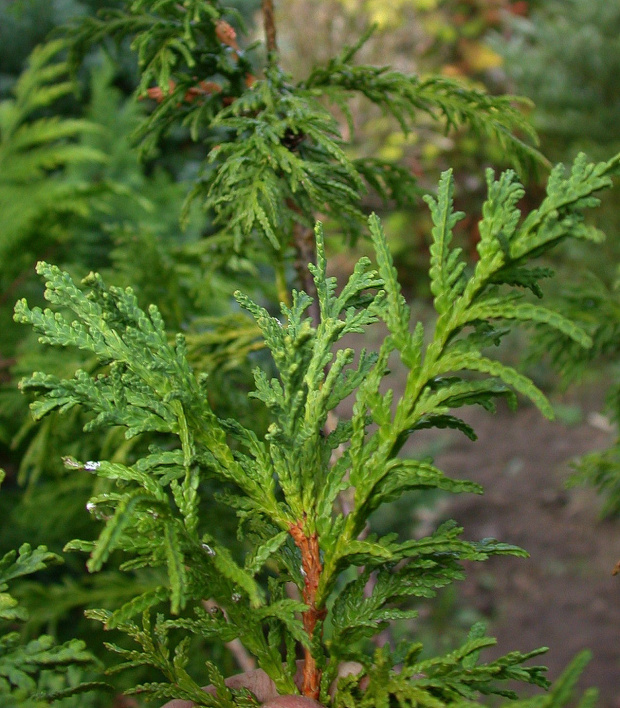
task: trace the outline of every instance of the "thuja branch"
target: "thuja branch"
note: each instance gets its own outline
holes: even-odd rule
[[[117,611],[93,611],[89,616],[126,633],[144,648],[140,653],[110,645],[136,665],[152,666],[165,675],[166,682],[138,687],[156,696],[182,698],[219,708],[242,704],[221,690],[215,699],[205,698],[183,667],[189,663],[190,638],[171,647],[177,630],[224,643],[238,636],[283,695],[293,693],[296,647],[304,646],[301,693],[337,708],[399,704],[426,707],[472,704],[471,695],[508,694],[497,682],[516,679],[546,688],[542,667],[522,665],[540,652],[512,653],[489,664],[479,663],[479,652],[494,642],[475,626],[464,646],[442,658],[420,659],[421,644],[393,654],[388,645],[369,659],[366,643],[394,621],[414,618],[412,604],[463,577],[462,562],[484,560],[493,555],[525,555],[521,549],[490,539],[466,541],[456,523],[446,522],[426,537],[401,540],[394,536],[358,536],[375,510],[410,491],[432,489],[455,493],[482,491],[478,484],[448,477],[430,461],[396,456],[407,438],[417,430],[453,428],[475,439],[475,431],[454,412],[469,404],[492,410],[499,397],[514,402],[517,391],[552,416],[551,404],[527,377],[485,353],[519,321],[554,328],[585,347],[592,341],[579,326],[554,311],[524,299],[518,288],[539,292],[538,282],[549,271],[527,264],[567,237],[596,241],[598,233],[584,224],[583,209],[596,203],[593,193],[609,185],[620,158],[592,166],[580,155],[568,174],[560,166],[552,172],[543,205],[523,219],[517,206],[524,193],[513,172],[487,176],[489,196],[483,207],[477,261],[472,274],[453,243],[453,230],[461,216],[453,206],[454,181],[450,171],[443,175],[435,198],[428,198],[433,224],[430,277],[437,320],[431,333],[420,323],[411,331],[411,318],[378,217],[368,220],[377,263],[363,256],[339,292],[336,277],[328,277],[322,228],[316,228],[316,265],[311,266],[322,318],[316,329],[308,319],[309,294],[295,290],[280,319],[239,292],[236,301],[255,318],[279,376],[257,368],[252,396],[268,409],[272,421],[263,436],[234,419],[220,419],[210,407],[205,377],[196,377],[180,334],[173,345],[157,307],[142,310],[132,289],[109,288],[94,273],[85,280],[86,293],[58,268],[40,263],[47,300],[62,312],[16,304],[16,320],[31,324],[44,345],[79,347],[107,367],[106,374],[94,377],[81,370],[69,381],[38,372],[20,385],[42,393],[32,408],[37,417],[81,405],[93,415],[87,427],[124,426],[128,437],[149,433],[172,438],[167,450],[153,446],[132,466],[106,461],[68,463],[117,484],[114,494],[93,496],[87,508],[106,524],[96,541],[72,541],[66,548],[90,553],[89,569],[98,572],[117,550],[130,557],[124,568],[155,567],[168,576],[160,586],[133,598]],[[237,489],[218,498],[235,510],[251,550],[241,565],[226,546],[212,537],[213,518],[202,511],[203,477]],[[345,336],[364,332],[381,318],[390,332],[376,354],[341,346]],[[397,399],[382,387],[395,351],[409,370],[403,394]],[[328,691],[343,661],[358,661],[366,675],[339,685],[332,700]],[[329,413],[354,394],[352,416],[323,434]],[[354,494],[347,516],[334,511],[339,494],[349,489]],[[169,599],[172,619],[157,613],[154,627],[149,613]],[[205,613],[203,604],[206,593],[227,615]],[[285,597],[290,577],[299,585],[302,600]],[[208,678],[214,687],[225,687],[224,677],[211,665]],[[329,604],[329,642],[322,634]],[[270,574],[267,592],[260,584],[264,569]],[[142,612],[142,630],[132,618]],[[372,574],[372,593],[364,593]]]
[[[304,658],[302,694],[319,701],[320,690],[321,671],[318,667],[311,648],[317,626],[326,616],[326,609],[317,607],[316,602],[316,597],[322,569],[317,531],[307,534],[304,530],[304,523],[300,521],[295,524],[291,524],[289,530],[292,537],[301,554],[304,585],[302,596],[308,608],[302,615],[303,626],[308,636],[310,647],[305,647]]]

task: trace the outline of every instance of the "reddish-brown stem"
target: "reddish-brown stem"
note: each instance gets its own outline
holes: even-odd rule
[[[302,622],[311,644],[313,639],[317,624],[325,618],[326,608],[318,609],[315,602],[322,568],[318,539],[316,531],[309,535],[305,534],[303,521],[299,521],[295,524],[291,524],[289,530],[294,542],[301,552],[302,570],[304,577],[304,588],[302,594],[303,600],[309,608],[302,613]],[[320,694],[321,671],[318,667],[310,649],[306,647],[304,651],[304,658],[303,677],[301,690],[303,695],[318,701]]]
[[[266,39],[266,45],[268,53],[277,52],[276,29],[273,0],[262,0],[262,11],[265,35]]]

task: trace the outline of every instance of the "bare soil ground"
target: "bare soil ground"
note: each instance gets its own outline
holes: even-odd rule
[[[463,537],[474,540],[490,537],[520,546],[530,553],[528,560],[501,556],[482,563],[469,563],[466,580],[456,586],[458,604],[474,609],[488,624],[488,633],[499,641],[492,654],[496,656],[516,650],[526,652],[546,645],[550,651],[535,661],[549,667],[549,678],[554,681],[579,651],[587,648],[594,654],[580,681],[580,688],[597,687],[600,693],[599,708],[620,708],[620,575],[612,576],[612,570],[620,558],[620,519],[600,520],[601,501],[593,489],[582,487],[565,489],[571,462],[577,456],[609,446],[615,435],[599,414],[604,397],[604,381],[596,387],[584,387],[563,396],[552,396],[552,402],[580,412],[580,421],[570,425],[559,419],[548,422],[534,406],[521,403],[516,412],[501,404],[494,416],[477,407],[457,411],[475,430],[479,438],[474,443],[457,431],[420,431],[406,444],[403,455],[429,454],[434,444],[441,450],[433,455],[435,464],[451,477],[472,480],[484,486],[485,494],[450,496],[429,514],[427,533],[436,527],[438,519],[455,519],[464,529]],[[404,387],[405,372],[395,359],[389,383],[396,393]],[[365,344],[371,349],[385,336],[379,324],[365,336]],[[343,415],[351,414],[344,404]]]
[[[489,633],[498,638],[497,654],[546,646],[551,650],[539,661],[550,668],[549,677],[556,678],[577,652],[588,647],[594,655],[582,679],[582,687],[597,686],[600,690],[600,705],[606,708],[620,708],[620,576],[612,577],[612,569],[620,557],[620,521],[601,521],[598,515],[600,503],[592,489],[564,489],[572,457],[607,446],[613,436],[597,423],[598,401],[588,400],[592,394],[582,394],[583,422],[570,426],[546,421],[534,407],[522,407],[515,413],[502,408],[494,417],[476,409],[466,417],[480,436],[476,443],[459,436],[435,460],[439,467],[451,476],[470,479],[486,487],[483,497],[468,495],[451,499],[442,513],[464,525],[466,538],[492,537],[521,546],[532,555],[528,560],[504,557],[469,565],[467,580],[458,588],[462,601],[474,607],[489,621]]]

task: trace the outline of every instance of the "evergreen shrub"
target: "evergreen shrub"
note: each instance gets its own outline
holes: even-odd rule
[[[517,324],[553,329],[582,347],[592,346],[591,337],[571,320],[540,304],[542,280],[553,274],[534,260],[567,239],[598,242],[601,234],[584,221],[584,211],[597,205],[596,193],[611,186],[620,158],[592,164],[581,154],[570,168],[553,167],[541,205],[524,215],[518,207],[525,191],[515,171],[486,172],[487,192],[474,264],[453,243],[453,228],[464,215],[453,210],[454,179],[450,169],[442,175],[435,195],[424,196],[432,218],[429,277],[436,321],[412,323],[379,218],[359,209],[360,193],[372,188],[389,204],[416,197],[416,182],[397,164],[349,158],[331,105],[347,116],[349,97],[359,93],[394,117],[406,132],[420,111],[444,120],[448,128],[465,124],[499,142],[522,170],[544,163],[531,142],[535,137],[512,97],[493,97],[448,78],[408,76],[388,68],[355,64],[353,46],[294,84],[279,66],[273,3],[262,0],[267,49],[263,64],[242,49],[231,24],[240,19],[214,1],[135,0],[96,18],[84,18],[68,32],[74,65],[94,43],[131,38],[143,68],[139,93],[153,102],[136,135],[147,151],[180,122],[208,151],[187,201],[200,201],[212,221],[214,237],[228,245],[230,258],[267,253],[280,305],[235,291],[234,314],[253,329],[256,346],[244,351],[255,365],[248,407],[265,426],[221,412],[210,397],[210,377],[190,364],[185,334],[169,335],[158,306],[142,307],[132,289],[109,285],[93,272],[78,286],[69,274],[43,261],[38,264],[49,309],[17,302],[14,319],[33,328],[43,345],[84,351],[95,364],[68,377],[39,372],[22,380],[21,389],[38,394],[31,408],[36,419],[79,407],[88,413],[87,430],[122,428],[127,439],[146,436],[151,445],[128,460],[64,458],[75,475],[93,475],[98,483],[86,507],[101,529],[96,540],[70,540],[65,549],[88,554],[87,567],[94,574],[111,565],[130,575],[147,569],[156,582],[116,608],[87,611],[118,639],[106,645],[124,659],[114,670],[152,667],[157,678],[133,686],[128,692],[158,700],[180,699],[215,708],[256,705],[262,701],[206,656],[202,674],[190,668],[195,638],[213,647],[225,645],[266,674],[280,695],[300,695],[332,707],[482,705],[489,695],[515,700],[514,681],[549,689],[544,667],[529,662],[546,650],[516,651],[486,662],[481,652],[495,643],[477,623],[464,643],[448,654],[428,657],[417,641],[376,647],[372,640],[391,623],[416,617],[415,602],[464,577],[463,561],[482,561],[493,555],[526,555],[524,550],[494,539],[465,540],[456,522],[443,523],[422,539],[373,534],[370,514],[411,490],[439,489],[451,493],[482,493],[477,483],[447,476],[428,459],[403,458],[402,447],[417,430],[450,427],[475,440],[475,432],[457,413],[465,405],[479,405],[492,412],[499,398],[514,406],[520,394],[551,418],[554,413],[544,394],[527,377],[492,356],[492,349]],[[326,233],[371,238],[374,258],[361,257],[342,286],[327,272]],[[547,693],[518,702],[523,706],[561,706],[569,702],[587,654],[581,654]],[[378,322],[387,332],[377,352],[348,344]],[[408,372],[402,394],[387,388],[392,357],[398,357]],[[238,542],[221,532],[219,519],[234,517]],[[226,346],[248,342],[241,326]],[[342,416],[337,406],[353,399],[352,415]],[[596,692],[587,691],[581,705],[592,705]]]

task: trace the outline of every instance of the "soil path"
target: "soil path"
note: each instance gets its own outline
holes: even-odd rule
[[[564,489],[571,457],[608,445],[612,435],[591,423],[597,419],[585,409],[584,422],[571,426],[545,421],[537,410],[530,407],[516,411],[500,410],[495,417],[473,409],[467,417],[480,437],[475,444],[461,436],[435,459],[439,467],[451,476],[470,479],[485,486],[483,497],[469,495],[451,499],[444,514],[464,525],[466,538],[492,537],[521,546],[531,554],[530,560],[501,557],[468,566],[468,578],[460,587],[461,598],[488,619],[490,635],[498,637],[497,654],[549,645],[550,650],[540,662],[550,667],[549,677],[554,679],[580,649],[591,648],[594,657],[583,675],[582,686],[599,686],[601,707],[620,708],[620,577],[610,574],[620,555],[620,521],[601,521],[598,517],[599,501],[591,489]]]

